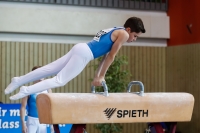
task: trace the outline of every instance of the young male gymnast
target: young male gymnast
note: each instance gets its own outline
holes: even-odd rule
[[[22,86],[17,94],[10,97],[10,100],[16,100],[24,97],[28,95],[46,90],[63,86],[79,74],[85,67],[88,63],[90,61],[103,55],[104,57],[99,65],[97,72],[93,80],[92,85],[97,86],[101,86],[103,81],[105,81],[104,77],[109,67],[114,60],[115,57],[122,45],[126,42],[130,42],[134,41],[143,33],[145,33],[145,29],[143,23],[141,19],[136,17],[132,17],[127,19],[123,27],[116,27],[103,30],[99,31],[91,41],[87,43],[79,43],[74,46],[67,54],[53,62],[26,74],[22,76],[12,78],[12,81],[5,90],[5,94],[8,94],[12,92],[22,85],[33,81],[53,75],[57,75],[50,79],[46,79],[33,85],[27,86]]]
[[[21,101],[20,116],[22,128],[22,133],[47,133],[47,125],[45,124],[41,124],[39,121],[37,107],[36,103],[36,99],[37,95],[41,94],[42,93],[52,93],[51,89],[47,90],[45,90],[41,92],[39,92],[35,94],[33,94],[23,97]],[[42,66],[34,66],[32,69],[32,71],[34,71]],[[25,122],[26,107],[28,107],[27,114],[27,122]],[[40,79],[35,81],[33,82],[35,83],[40,82],[44,79]],[[53,127],[53,125],[50,125],[51,132],[54,132]]]

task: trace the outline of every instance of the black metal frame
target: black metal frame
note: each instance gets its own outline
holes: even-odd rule
[[[145,10],[162,11],[167,11],[168,7],[168,0],[0,0],[0,1],[15,2],[32,3],[46,4],[63,5],[69,5],[80,6],[95,7],[112,8],[124,9],[139,10]]]

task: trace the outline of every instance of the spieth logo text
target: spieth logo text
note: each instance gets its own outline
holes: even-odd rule
[[[148,117],[148,110],[117,110],[117,108],[108,108],[103,111],[108,119],[108,120],[114,115],[117,115],[117,118],[125,118],[129,117],[127,118],[142,117]],[[116,110],[118,112],[115,114]]]

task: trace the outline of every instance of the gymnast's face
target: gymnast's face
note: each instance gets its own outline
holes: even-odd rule
[[[126,28],[127,33],[128,31],[129,37],[127,41],[128,42],[132,42],[137,40],[137,39],[141,34],[141,32],[137,33],[135,32],[131,32],[131,29],[130,28]]]

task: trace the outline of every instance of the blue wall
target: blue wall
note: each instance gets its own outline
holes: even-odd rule
[[[17,133],[21,133],[21,129],[20,112],[20,108],[21,104],[0,104],[0,133],[10,133],[12,132]],[[61,133],[69,133],[70,130],[72,126],[72,124],[60,124],[59,126]],[[48,133],[50,133],[50,128],[48,124],[47,129]]]

